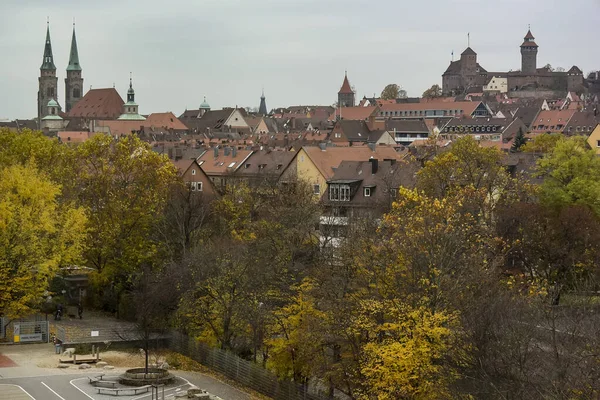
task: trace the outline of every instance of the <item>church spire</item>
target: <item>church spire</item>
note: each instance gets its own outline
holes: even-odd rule
[[[133,103],[135,102],[135,94],[134,90],[132,86],[132,74],[130,71],[130,83],[129,88],[127,92],[127,101]]]
[[[42,70],[50,70],[55,71],[56,69],[53,60],[52,48],[49,29],[49,19],[47,22],[47,32],[44,51],[43,62],[40,68]]]
[[[75,23],[73,23],[73,29],[71,46],[70,53],[69,63],[67,69],[67,71],[81,71],[81,67],[79,63],[79,61],[77,45],[75,29]]]
[[[266,99],[264,93],[264,88],[263,88],[261,97],[259,98],[261,99],[259,109],[259,114],[265,116],[267,115]]]

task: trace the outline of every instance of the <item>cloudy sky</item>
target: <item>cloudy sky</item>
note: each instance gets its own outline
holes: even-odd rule
[[[73,18],[75,18],[80,59],[86,88],[116,87],[124,98],[127,90],[129,71],[133,71],[136,98],[142,113],[172,111],[178,115],[187,108],[197,108],[205,95],[213,108],[228,106],[258,106],[261,89],[264,85],[268,108],[301,104],[333,104],[346,71],[359,96],[378,94],[387,83],[397,83],[406,89],[409,95],[417,96],[434,83],[439,83],[453,52],[457,58],[467,45],[467,31],[481,65],[488,70],[500,71],[520,68],[519,46],[529,23],[539,46],[538,66],[549,64],[568,68],[576,63],[585,73],[600,69],[600,54],[596,41],[600,34],[600,0],[500,0],[492,2],[481,0],[428,0],[422,1],[388,0],[119,0],[86,1],[75,0],[0,0],[0,118],[30,118],[36,115],[37,78],[42,60],[47,15],[50,19],[51,36],[59,86],[59,102],[63,104],[65,69],[67,65]]]

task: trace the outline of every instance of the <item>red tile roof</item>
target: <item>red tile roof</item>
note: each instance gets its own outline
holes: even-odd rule
[[[233,148],[218,148],[216,158],[215,155],[215,149],[213,148],[208,150],[197,159],[198,162],[205,173],[209,176],[217,175],[222,176],[230,174],[237,170],[242,164],[253,152],[252,150],[236,149],[234,154]],[[225,155],[226,150],[228,154]]]
[[[343,107],[339,108],[329,117],[329,121],[335,121],[341,114],[341,118],[347,120],[366,120],[371,116],[376,114],[378,107],[374,106],[370,106],[364,107]]]
[[[68,117],[77,117],[99,119],[117,119],[123,112],[123,106],[124,102],[118,92],[113,88],[108,88],[106,89],[90,89],[76,104],[68,113]]]
[[[168,129],[181,130],[189,130],[172,112],[166,112],[164,113],[153,113],[149,115],[145,121],[140,121],[142,126],[149,127],[159,127]]]
[[[540,111],[533,122],[531,124],[531,131],[535,133],[556,132],[562,132],[573,115],[575,114],[575,110],[550,110],[548,111]]]
[[[337,93],[342,94],[351,94],[355,92],[353,92],[348,80],[347,76],[346,74],[343,83],[339,92]]]
[[[529,29],[524,39],[534,39],[534,37],[531,32]]]
[[[415,111],[438,110],[462,110],[462,115],[471,115],[479,105],[482,103],[478,101],[458,102],[447,102],[443,101],[441,102],[411,103],[387,104],[382,104],[379,110],[383,112],[388,111]]]
[[[87,131],[58,131],[57,135],[63,143],[82,143],[91,137],[96,133],[91,133]]]

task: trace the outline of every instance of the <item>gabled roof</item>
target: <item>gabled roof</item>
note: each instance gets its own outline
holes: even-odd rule
[[[531,125],[530,130],[533,132],[562,132],[575,112],[574,110],[550,110],[548,111],[540,111]]]
[[[78,117],[96,119],[106,119],[110,120],[118,118],[122,113],[124,101],[119,94],[114,88],[107,88],[103,89],[90,89],[75,105],[66,116],[71,117]]]
[[[565,128],[564,132],[574,134],[586,132],[589,132],[596,127],[597,124],[600,123],[600,114],[595,116],[593,111],[589,111],[585,112],[576,112],[573,114]]]
[[[235,110],[234,108],[222,108],[224,109],[206,111],[201,118],[197,118],[196,116],[189,118],[184,115],[182,115],[181,121],[190,129],[194,129],[200,133],[205,133],[209,130],[222,130],[225,123]]]
[[[583,75],[583,73],[578,67],[574,65],[567,71],[568,74],[572,74],[575,75],[575,74],[579,75]]]
[[[371,106],[363,107],[342,107],[337,109],[334,113],[329,116],[329,121],[335,121],[341,114],[341,119],[346,120],[366,120],[370,117],[375,115],[378,108],[377,106]]]
[[[260,151],[256,151],[249,156],[236,172],[236,175],[245,176],[262,176],[266,175],[275,176],[280,176],[282,174],[292,161],[296,154],[295,152],[283,150],[262,150]]]
[[[346,74],[342,85],[338,93],[341,94],[352,94],[354,93],[350,85]]]
[[[468,47],[461,53],[461,57],[463,55],[477,55],[477,54],[472,48]]]
[[[223,176],[231,174],[241,167],[245,161],[253,152],[252,150],[240,149],[228,147],[221,148],[217,148],[215,157],[215,148],[209,149],[197,159],[201,167],[208,176]]]
[[[336,123],[336,127],[342,131],[346,137],[347,141],[352,141],[367,142],[369,139],[370,130],[364,120],[348,120],[342,119]]]
[[[393,147],[387,146],[376,146],[374,151],[370,146],[346,147],[327,147],[323,150],[317,146],[304,146],[303,149],[308,156],[326,180],[332,179],[336,169],[342,161],[362,161],[370,159],[372,157],[379,160],[388,159],[402,160],[406,155],[406,153],[398,153]]]
[[[187,126],[182,123],[172,112],[166,112],[162,113],[153,113],[148,116],[145,121],[141,122],[141,125],[149,127],[153,126],[158,127],[176,130],[188,130]]]

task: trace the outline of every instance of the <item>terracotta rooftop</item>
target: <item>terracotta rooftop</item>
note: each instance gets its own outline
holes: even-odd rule
[[[341,114],[341,118],[345,120],[367,120],[370,116],[375,115],[378,107],[374,106],[368,106],[366,107],[342,107],[337,109],[333,114],[329,116],[329,121],[335,121]]]
[[[153,113],[148,116],[145,121],[140,121],[142,126],[153,127],[151,126],[177,130],[188,130],[187,126],[182,123],[172,112],[166,112],[164,113]]]
[[[119,94],[114,88],[108,88],[104,89],[91,89],[84,95],[68,113],[68,117],[78,117],[98,119],[116,119],[122,114],[124,101]]]
[[[57,134],[58,138],[64,143],[81,143],[87,140],[92,137],[96,133],[91,133],[87,131],[59,131]]]
[[[374,151],[371,146],[347,147],[326,147],[324,151],[318,146],[304,146],[304,151],[326,179],[331,179],[335,173],[335,169],[340,165],[342,161],[363,161],[368,160],[372,157],[379,160],[390,159],[401,160],[408,154],[405,152],[399,153],[393,147],[387,146],[376,146]]]
[[[109,130],[101,130],[112,135],[129,135],[133,133],[141,130],[142,124],[147,121],[116,120],[102,120],[96,122],[96,127],[103,127]]]
[[[530,30],[529,29],[524,39],[535,39]]]
[[[540,111],[531,125],[531,131],[536,132],[562,132],[571,118],[575,114],[575,110],[550,110],[548,111]]]
[[[198,158],[198,162],[206,174],[210,176],[215,175],[227,175],[236,171],[254,151],[243,149],[241,150],[234,147],[226,147],[228,146],[221,148],[216,147],[208,150]]]
[[[470,116],[481,103],[480,101],[446,102],[442,101],[440,102],[412,103],[396,104],[385,104],[381,105],[380,110],[381,112],[392,111],[416,111],[439,110],[462,110],[462,114]]]

